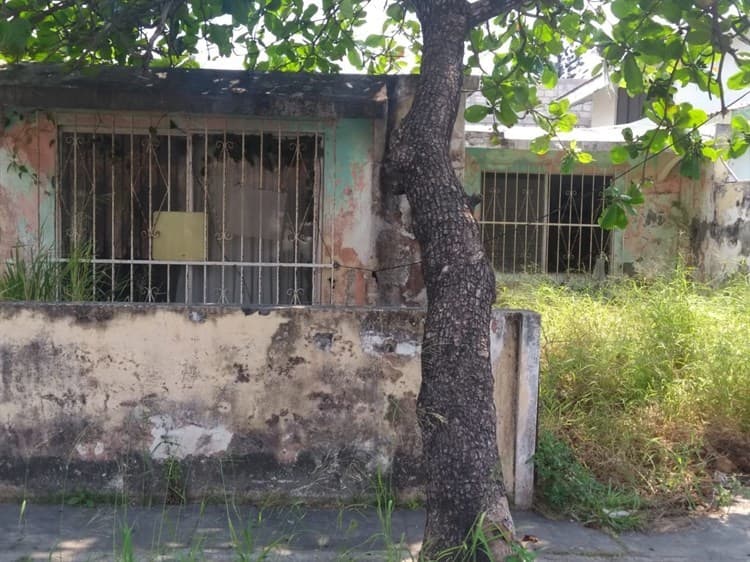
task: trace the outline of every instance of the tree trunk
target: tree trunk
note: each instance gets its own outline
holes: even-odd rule
[[[476,560],[502,560],[508,553],[513,527],[504,489],[496,441],[496,421],[489,343],[490,310],[495,298],[494,274],[483,250],[479,229],[462,186],[452,168],[449,152],[451,134],[459,107],[463,73],[464,44],[469,24],[465,0],[414,0],[424,40],[420,80],[411,109],[392,137],[386,164],[386,178],[405,193],[411,206],[414,232],[420,244],[428,302],[422,356],[422,381],[418,402],[418,416],[422,437],[427,480],[427,518],[422,556],[427,559],[454,560],[474,559],[474,553],[455,549],[477,531],[503,538],[493,541],[492,558],[479,551]]]

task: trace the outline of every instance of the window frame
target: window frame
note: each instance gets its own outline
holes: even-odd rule
[[[238,261],[225,259],[223,252],[221,261],[211,260],[207,252],[203,261],[155,260],[150,239],[147,259],[128,258],[124,259],[92,257],[89,261],[94,267],[101,266],[130,265],[129,294],[127,299],[114,299],[114,287],[110,298],[103,299],[94,292],[91,301],[132,302],[157,302],[150,293],[143,299],[136,299],[133,288],[133,267],[137,265],[149,267],[159,265],[186,267],[186,271],[200,267],[204,268],[204,293],[202,301],[191,299],[186,288],[183,300],[171,300],[167,298],[166,302],[189,304],[217,304],[225,306],[282,306],[290,304],[322,305],[324,289],[323,271],[333,271],[336,265],[331,255],[329,264],[324,262],[324,230],[329,213],[325,208],[326,154],[330,124],[317,120],[290,121],[274,119],[190,115],[113,112],[63,112],[55,114],[57,147],[55,161],[56,185],[52,195],[54,208],[53,253],[57,262],[65,262],[69,259],[63,253],[66,236],[62,230],[61,202],[63,186],[63,149],[61,141],[66,134],[107,135],[114,139],[116,135],[137,136],[153,135],[161,137],[185,139],[186,178],[185,193],[189,194],[201,189],[199,182],[192,176],[195,137],[204,137],[206,144],[212,135],[252,137],[257,136],[272,135],[280,141],[296,137],[298,143],[303,136],[314,142],[313,170],[309,172],[312,179],[312,252],[310,262],[288,262],[242,259]],[[244,287],[240,287],[238,303],[224,301],[224,267],[252,268],[276,268],[278,281],[280,268],[293,268],[295,272],[302,269],[311,271],[311,287],[309,301],[302,304],[298,298],[296,284],[289,303],[282,300],[277,287],[274,302],[257,302],[245,298]],[[222,272],[221,296],[215,301],[207,298],[205,276],[207,267],[219,267]],[[154,225],[154,214],[149,210],[149,237]],[[98,236],[95,225],[92,229],[92,239]],[[211,214],[207,207],[202,212],[206,217]],[[226,235],[226,226],[222,226],[221,236]],[[295,245],[300,231],[295,228]],[[94,194],[93,206],[97,205]],[[191,203],[185,202],[186,210]],[[207,244],[207,233],[203,242]]]
[[[550,221],[553,177],[565,178],[590,177],[596,185],[598,179],[600,185],[592,186],[592,215],[594,215],[597,208],[593,203],[596,198],[601,196],[605,188],[615,175],[612,170],[593,169],[582,173],[553,173],[549,168],[530,166],[523,168],[515,166],[506,167],[482,167],[479,171],[479,187],[482,200],[476,214],[485,251],[497,275],[517,276],[522,275],[539,274],[547,276],[591,275],[596,269],[597,258],[593,248],[593,239],[590,238],[592,247],[589,257],[590,263],[588,269],[575,271],[560,269],[550,272],[550,229],[555,227],[572,229],[576,228],[598,230],[603,233],[602,248],[607,263],[611,264],[613,259],[616,236],[600,227],[596,222],[597,216],[591,216],[591,222],[577,222]],[[516,268],[515,255],[511,271],[504,268],[505,253],[500,263],[501,268],[497,267],[494,248],[490,251],[486,245],[485,228],[490,227],[498,228],[519,227],[531,227],[539,228],[541,232],[541,241],[537,243],[541,248],[536,270],[532,272],[525,270],[526,264]],[[487,203],[486,181],[488,176],[494,177],[493,188],[497,192],[498,177],[506,176],[506,183],[508,176],[515,176],[516,193],[514,215],[517,220],[507,220],[508,210],[503,211],[504,220],[488,220],[485,215],[485,207]],[[536,191],[542,193],[541,210],[537,198],[537,212],[542,211],[541,220],[518,220],[518,192],[519,178],[526,177],[527,187],[531,176],[543,177],[542,187]],[[492,197],[492,218],[497,218],[496,197]],[[528,217],[528,204],[524,215]],[[584,261],[579,255],[579,265]],[[559,253],[556,262],[560,263]],[[513,247],[517,247],[514,239]]]

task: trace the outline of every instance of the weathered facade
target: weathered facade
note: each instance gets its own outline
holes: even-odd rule
[[[498,221],[493,233],[493,221],[483,221],[488,250],[500,260],[503,249],[509,274],[528,273],[559,275],[640,275],[646,277],[673,270],[680,255],[690,257],[690,218],[696,211],[694,199],[702,189],[702,183],[679,175],[677,160],[668,154],[659,155],[644,167],[627,165],[613,166],[609,163],[609,152],[616,143],[595,139],[577,141],[578,147],[593,154],[595,164],[577,165],[567,178],[559,173],[563,152],[553,151],[541,158],[529,150],[530,139],[509,139],[503,149],[491,146],[484,134],[469,133],[467,142],[466,179],[467,191],[483,195],[484,204],[493,205],[493,199],[486,196],[487,183],[493,176],[505,178],[524,178],[517,182],[521,193],[529,177],[546,187],[546,201],[544,188],[538,188],[539,201],[521,195],[507,210],[507,220]],[[601,193],[613,177],[624,186],[631,180],[638,181],[643,174],[655,179],[653,186],[646,191],[646,203],[640,207],[625,231],[602,232],[596,223],[602,207]],[[573,256],[570,265],[564,260],[566,251]],[[516,242],[502,242],[515,236]],[[478,212],[493,213],[486,207]],[[554,247],[553,236],[561,242]],[[515,269],[509,268],[515,256]],[[529,238],[524,247],[523,237]],[[546,259],[540,256],[544,249]]]
[[[418,294],[380,296],[374,275],[379,266],[378,234],[383,228],[381,207],[386,204],[376,188],[390,114],[403,113],[413,79],[384,80],[358,76],[293,78],[283,75],[249,75],[243,72],[183,71],[154,72],[143,75],[127,70],[108,69],[65,76],[59,68],[22,67],[1,72],[4,131],[0,141],[0,209],[3,214],[0,253],[7,257],[14,247],[56,252],[63,259],[73,245],[87,244],[102,266],[110,265],[112,291],[101,300],[277,304],[405,304]],[[186,243],[183,234],[187,226],[206,231]],[[186,289],[174,288],[185,280]]]
[[[420,493],[420,446],[415,414],[424,300],[420,263],[405,197],[380,185],[379,170],[389,133],[408,109],[415,83],[413,77],[319,76],[207,71],[99,69],[66,73],[56,67],[21,67],[0,69],[0,97],[4,126],[0,141],[0,256],[40,260],[47,271],[64,271],[41,300],[107,301],[87,304],[9,304],[0,306],[0,369],[4,389],[0,403],[0,492],[6,497],[53,496],[65,489],[99,490],[144,499],[162,493],[177,465],[186,496],[195,499],[231,493],[253,501],[285,497],[312,502],[346,501],[368,491],[378,470],[389,472],[402,496]],[[524,507],[531,502],[536,418],[539,322],[534,313],[496,312],[493,322],[493,368],[497,378],[498,442],[511,498]],[[464,173],[464,130],[460,119],[454,132],[452,152],[456,171]]]
[[[704,187],[694,194],[693,207],[695,211],[691,217],[690,239],[694,262],[698,268],[708,276],[722,278],[737,272],[747,274],[750,270],[750,188],[750,155],[746,154],[740,162],[731,161],[728,165],[721,161],[705,174]],[[718,136],[725,133],[720,125],[717,129]]]
[[[55,497],[64,490],[84,490],[139,499],[162,498],[169,480],[165,473],[179,465],[179,483],[170,484],[191,499],[219,498],[228,493],[241,500],[263,501],[285,499],[315,503],[344,502],[371,492],[376,472],[390,474],[401,498],[418,497],[422,486],[421,445],[416,423],[416,396],[419,390],[423,311],[413,309],[289,308],[259,310],[169,305],[65,304],[7,304],[0,306],[0,372],[2,376],[0,439],[0,497]],[[531,464],[536,423],[539,323],[534,313],[496,311],[491,328],[493,367],[497,377],[498,437],[509,494],[522,506],[530,505],[533,488]]]
[[[627,126],[637,134],[652,127],[635,104],[600,76],[591,80],[562,81],[552,97],[569,99],[581,125],[562,135],[545,156],[537,156],[530,151],[530,142],[544,132],[529,122],[501,131],[499,143],[492,137],[490,122],[470,126],[466,136],[466,189],[482,197],[477,211],[487,249],[499,273],[519,274],[538,273],[558,276],[619,274],[649,276],[671,272],[678,262],[694,267],[698,277],[715,282],[747,267],[750,195],[747,184],[748,154],[740,160],[704,165],[700,180],[688,179],[679,173],[679,157],[667,150],[643,162],[631,161],[612,166],[609,152],[623,142],[622,132]],[[625,231],[603,233],[597,224],[605,188],[612,183],[624,189],[632,181],[651,180],[652,185],[645,190],[645,204],[640,205]],[[575,141],[577,148],[592,154],[594,163],[576,166],[569,174],[561,174],[561,160],[568,142]],[[717,116],[700,130],[707,136],[726,138],[728,117]],[[471,103],[482,103],[482,96],[474,96]],[[687,99],[700,105],[703,100]]]

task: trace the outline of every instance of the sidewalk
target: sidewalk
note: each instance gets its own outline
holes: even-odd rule
[[[420,511],[397,510],[392,517],[394,542],[403,546],[400,557],[382,540],[383,528],[374,509],[320,510],[290,507],[259,510],[247,507],[230,508],[228,514],[226,506],[140,507],[104,507],[90,508],[30,504],[22,515],[19,505],[1,504],[0,509],[0,562],[26,562],[35,561],[72,562],[165,560],[178,562],[275,560],[285,562],[409,560],[419,550],[424,514]],[[518,535],[533,535],[539,541],[530,545],[537,552],[539,561],[572,562],[627,561],[750,562],[750,500],[739,498],[734,505],[720,514],[683,521],[675,529],[658,533],[627,533],[617,537],[570,522],[549,520],[530,512],[514,512]],[[128,552],[135,552],[135,558],[128,558]]]

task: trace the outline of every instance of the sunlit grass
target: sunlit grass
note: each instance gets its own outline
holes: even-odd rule
[[[743,464],[750,449],[750,282],[742,277],[716,289],[691,281],[687,272],[679,270],[671,277],[645,282],[621,280],[600,284],[559,285],[549,281],[529,282],[499,289],[498,305],[531,309],[541,313],[543,327],[540,423],[542,433],[572,449],[574,460],[591,472],[602,485],[637,495],[648,504],[664,509],[684,509],[713,503],[716,493],[712,477],[715,470],[749,471]]]

